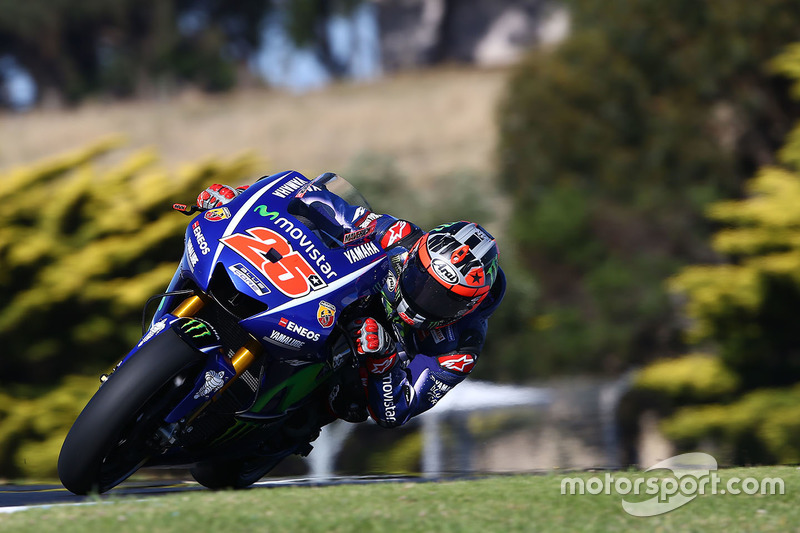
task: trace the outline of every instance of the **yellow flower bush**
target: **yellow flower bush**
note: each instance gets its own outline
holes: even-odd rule
[[[214,182],[236,185],[253,182],[262,163],[249,152],[228,159],[210,158],[172,170],[160,167],[156,151],[147,148],[124,154],[122,137],[112,136],[80,150],[0,173],[0,198],[4,199],[0,229],[0,338],[5,375],[0,409],[0,477],[27,475],[54,476],[57,453],[66,431],[97,385],[97,377],[87,381],[62,380],[66,374],[97,375],[118,360],[141,334],[141,309],[148,296],[164,291],[181,257],[184,232],[189,219],[171,209],[172,203],[191,203],[200,191]]]

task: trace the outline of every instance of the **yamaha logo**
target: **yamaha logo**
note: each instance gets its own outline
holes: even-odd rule
[[[432,266],[433,270],[440,279],[451,284],[456,284],[459,279],[457,272],[453,267],[440,259],[433,259]]]

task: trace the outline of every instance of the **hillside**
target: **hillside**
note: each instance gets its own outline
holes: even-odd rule
[[[370,83],[336,85],[320,91],[298,95],[254,87],[223,96],[207,96],[189,92],[175,98],[156,101],[115,103],[90,103],[73,110],[40,110],[2,117],[0,121],[0,169],[84,145],[106,134],[123,132],[130,137],[132,147],[155,145],[170,166],[212,155],[230,156],[245,150],[254,150],[270,162],[264,173],[290,168],[313,175],[326,171],[344,172],[355,157],[367,153],[392,156],[402,174],[421,178],[460,169],[489,171],[495,142],[494,109],[506,76],[506,71],[449,69],[404,74]]]

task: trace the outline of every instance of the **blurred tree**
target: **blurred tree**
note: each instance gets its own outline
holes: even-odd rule
[[[800,392],[800,331],[796,325],[796,314],[800,304],[800,144],[800,125],[799,121],[776,158],[779,165],[764,166],[746,185],[744,199],[714,202],[706,213],[722,225],[710,241],[713,249],[728,260],[724,263],[693,265],[684,268],[669,280],[670,289],[685,300],[688,341],[713,351],[714,355],[692,355],[652,363],[638,373],[630,404],[642,405],[642,391],[659,393],[661,400],[650,405],[670,406],[661,413],[668,415],[662,425],[664,431],[682,450],[694,449],[701,442],[713,442],[725,459],[737,463],[780,462],[796,463],[800,457],[798,396]],[[769,64],[771,69],[794,80],[793,95],[800,97],[800,44],[794,44]]]
[[[793,20],[800,15],[800,4],[791,0],[674,1],[640,0],[570,0],[573,32],[557,49],[534,51],[514,72],[500,110],[499,176],[516,204],[510,227],[520,244],[523,263],[535,276],[541,296],[535,308],[519,309],[527,326],[528,370],[542,372],[585,371],[617,371],[630,364],[682,349],[678,324],[661,281],[685,263],[715,258],[705,242],[711,228],[701,215],[710,200],[739,195],[742,181],[759,166],[768,163],[799,112],[797,105],[789,100],[786,80],[765,70],[764,63],[800,35]]]
[[[108,94],[116,96],[143,95],[189,83],[209,91],[227,90],[235,84],[237,68],[245,64],[261,44],[265,17],[275,9],[283,11],[287,32],[295,45],[312,49],[325,67],[336,77],[346,72],[346,62],[334,54],[328,23],[333,16],[349,14],[362,0],[301,0],[290,2],[275,0],[92,0],[77,2],[70,0],[28,0],[24,2],[0,0],[0,57],[10,57],[34,79],[40,98],[55,99],[73,103],[90,94]]]
[[[283,4],[286,14],[286,27],[288,35],[295,44],[300,47],[310,48],[329,74],[335,78],[342,78],[347,72],[347,60],[334,54],[328,23],[333,16],[340,15],[348,15],[365,0],[293,0]]]
[[[24,2],[0,0],[0,55],[12,56],[32,76],[41,95],[57,97],[72,103],[90,93],[106,93],[119,96],[141,93],[157,84],[190,82],[208,90],[222,90],[234,85],[235,61],[243,61],[260,40],[261,21],[269,6],[268,2],[257,0],[222,1],[218,0],[93,0],[77,2],[68,0],[28,0]]]

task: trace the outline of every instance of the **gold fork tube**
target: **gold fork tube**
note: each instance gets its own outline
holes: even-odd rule
[[[234,354],[231,360],[232,365],[236,371],[236,376],[239,377],[253,362],[261,353],[262,349],[261,344],[252,338]]]
[[[231,362],[237,374],[229,380],[219,391],[217,391],[211,401],[216,401],[227,388],[240,377],[243,372],[248,368],[263,351],[261,344],[252,337],[247,343],[238,350],[231,358]]]
[[[196,295],[190,297],[185,300],[174,310],[172,314],[178,317],[189,317],[193,316],[199,312],[206,303],[202,297]]]

